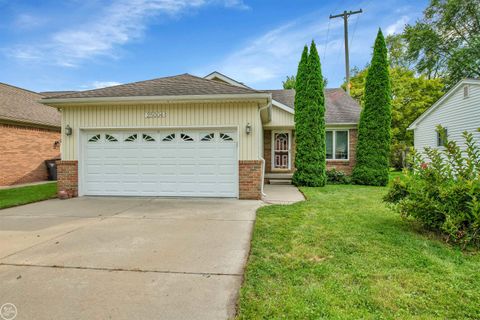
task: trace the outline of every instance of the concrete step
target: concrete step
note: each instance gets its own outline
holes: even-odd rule
[[[293,177],[293,173],[266,173],[265,176],[266,179],[286,179],[284,180],[290,179]]]
[[[269,182],[269,184],[276,185],[291,185],[292,183],[291,179],[270,179]]]

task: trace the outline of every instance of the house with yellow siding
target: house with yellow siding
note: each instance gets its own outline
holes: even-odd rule
[[[261,199],[264,183],[289,182],[295,169],[294,90],[255,90],[216,71],[203,78],[185,74],[79,92],[73,92],[43,99],[42,103],[57,108],[62,113],[62,158],[57,164],[59,189],[71,196],[96,195],[123,196],[227,197],[246,199]],[[355,162],[355,148],[360,109],[357,103],[341,89],[326,89],[327,166],[350,173]]]

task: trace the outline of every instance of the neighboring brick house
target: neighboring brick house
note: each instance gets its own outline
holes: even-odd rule
[[[44,160],[60,157],[60,131],[61,117],[59,112],[54,108],[40,104],[39,100],[46,97],[37,93],[6,84],[0,82],[0,186],[5,186],[47,180],[47,170]]]
[[[242,199],[261,199],[264,183],[273,180],[290,180],[294,169],[295,146],[294,99],[295,92],[291,90],[258,91],[215,71],[203,78],[186,74],[85,91],[53,96],[42,100],[44,104],[62,109],[62,159],[58,164],[59,190],[64,191],[70,196],[82,195],[208,197],[236,197]],[[327,166],[350,173],[355,163],[355,150],[360,109],[359,105],[341,89],[326,89]]]

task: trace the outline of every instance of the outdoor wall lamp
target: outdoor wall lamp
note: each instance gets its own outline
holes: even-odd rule
[[[72,135],[72,128],[67,124],[65,128],[65,135],[68,136]]]
[[[246,134],[249,135],[252,131],[252,127],[250,123],[247,123],[245,130],[246,128]]]

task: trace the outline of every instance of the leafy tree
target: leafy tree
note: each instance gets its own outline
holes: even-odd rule
[[[401,152],[406,152],[409,147],[413,145],[413,131],[407,130],[408,126],[439,99],[444,93],[444,84],[441,78],[429,79],[423,75],[416,77],[414,72],[404,68],[399,67],[390,69],[392,92],[392,143],[391,148],[390,163],[398,169],[402,168],[405,160]]]
[[[293,176],[293,180],[294,184],[302,186],[314,186],[312,187],[324,186],[326,182],[326,153],[325,130],[325,103],[323,83],[320,60],[318,54],[315,43],[312,41],[309,54],[305,46],[300,63],[296,79],[295,114],[296,150],[295,164],[296,170]]]
[[[363,107],[364,103],[364,95],[365,89],[366,77],[368,73],[368,66],[361,70],[357,67],[354,67],[351,71],[350,86],[351,84],[350,91],[350,96],[353,98]],[[346,87],[346,82],[341,86],[345,91]]]
[[[366,78],[364,106],[361,115],[358,136],[356,165],[353,172],[352,177],[353,182],[358,184],[373,185],[385,185],[388,183],[389,169],[389,158],[391,138],[391,88],[386,44],[381,30],[379,30],[377,36],[374,47],[374,51],[370,66]]]
[[[424,12],[424,16],[413,25],[407,25],[402,35],[407,45],[407,59],[415,62],[415,67],[418,73],[426,74],[428,78],[445,77],[448,86],[451,86],[463,78],[470,77],[480,77],[480,4],[478,0],[431,0],[429,5]]]
[[[416,76],[414,72],[403,67],[394,67],[390,69],[392,97],[392,138],[390,158],[390,164],[398,169],[402,168],[405,160],[402,153],[407,151],[413,144],[413,131],[407,131],[408,126],[434,103],[444,94],[444,85],[442,79],[428,79],[425,75]],[[355,69],[351,82],[351,96],[359,102],[363,107],[364,101],[364,93],[366,78],[368,72],[368,68],[361,70]]]
[[[282,82],[284,90],[285,89],[295,89],[295,85],[296,81],[295,75],[291,75],[293,76],[287,76],[286,80]]]
[[[286,80],[282,82],[283,88],[286,89],[295,89],[295,85],[296,79],[294,75],[290,76],[287,76]],[[324,77],[323,80],[323,84],[324,88],[327,87],[328,81],[328,79]]]
[[[386,40],[387,50],[388,50],[390,67],[394,68],[397,67],[412,69],[414,66],[414,62],[408,55],[407,49],[407,44],[404,38],[401,34],[394,34],[392,35],[388,35],[385,40]]]

